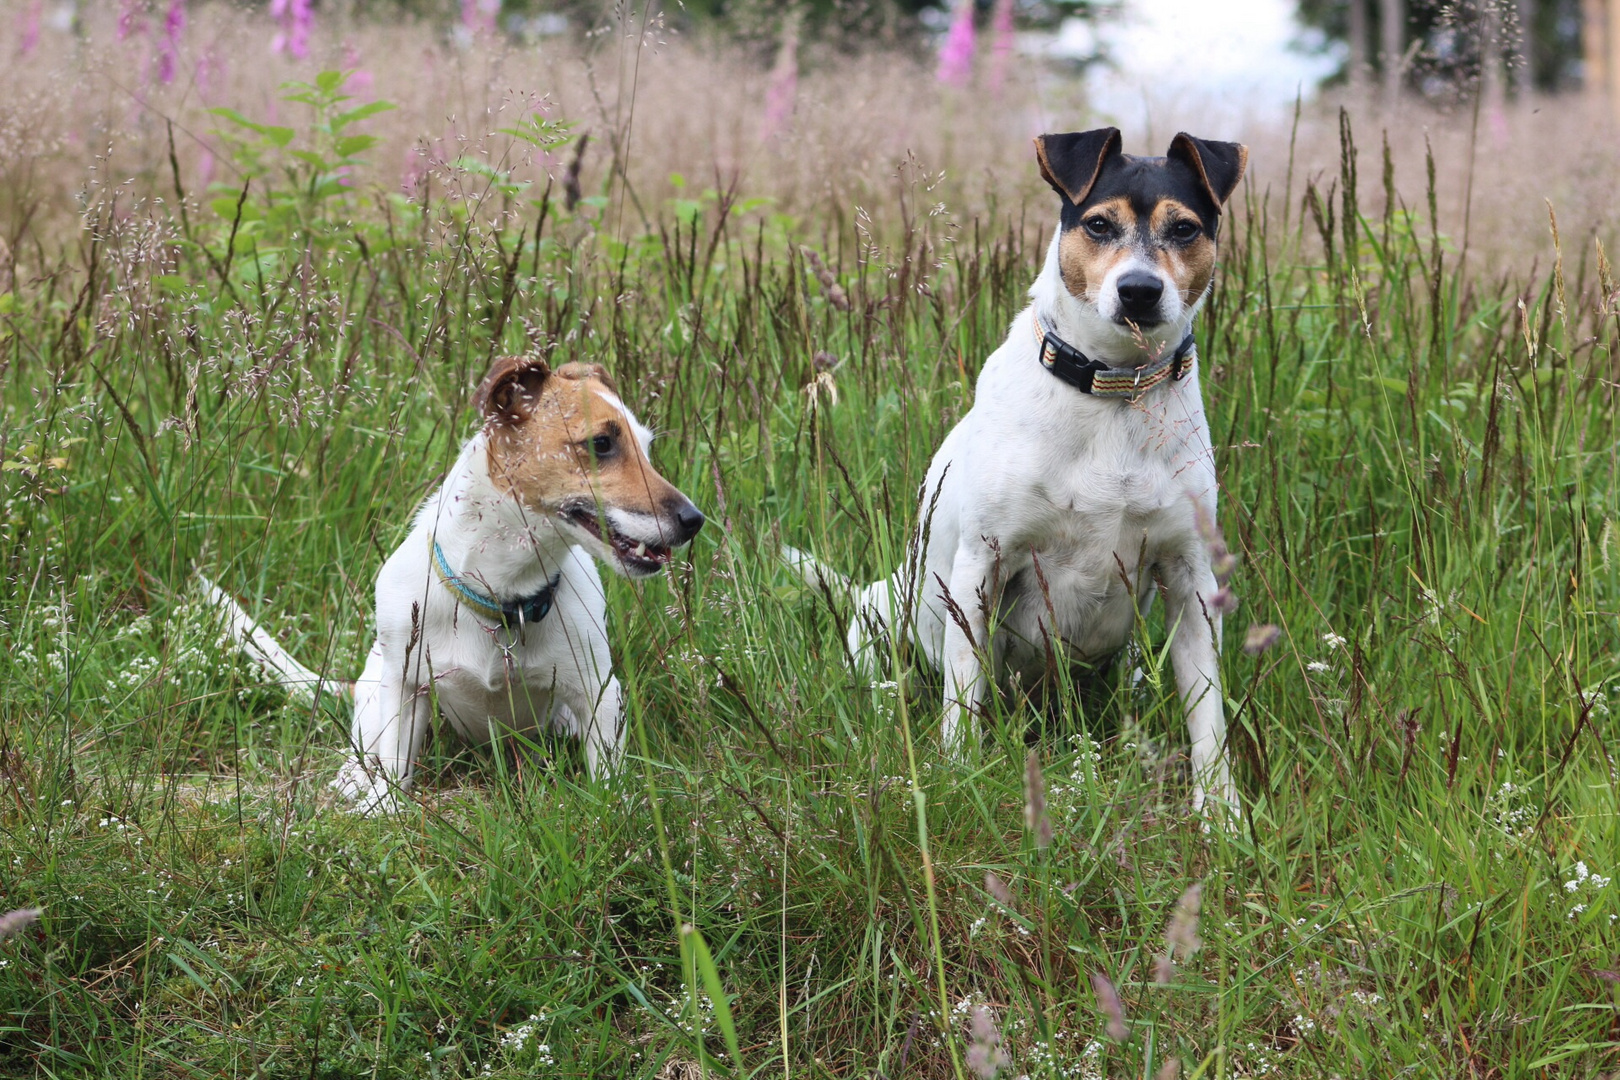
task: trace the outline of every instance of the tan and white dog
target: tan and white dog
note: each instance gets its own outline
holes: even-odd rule
[[[410,533],[383,565],[376,580],[376,637],[362,675],[352,686],[326,681],[296,661],[216,586],[202,582],[237,642],[289,689],[309,699],[322,690],[353,694],[352,757],[333,784],[367,811],[390,808],[396,790],[407,788],[435,707],[465,739],[484,744],[499,731],[527,732],[548,725],[581,738],[592,776],[609,772],[623,747],[621,690],[611,671],[604,590],[592,555],[633,579],[655,574],[700,530],[705,517],[653,468],[647,456],[652,434],[629,412],[601,366],[573,363],[551,370],[541,359],[509,357],[496,361],[476,394],[484,426],[464,447],[440,488],[422,504]]]
[[[939,447],[923,484],[916,556],[890,578],[857,590],[850,651],[870,674],[883,659],[889,631],[906,626],[918,650],[944,673],[943,738],[949,749],[960,749],[987,694],[987,663],[999,681],[1038,685],[1055,655],[1080,665],[1103,666],[1124,646],[1159,584],[1166,595],[1171,657],[1189,728],[1196,809],[1212,798],[1233,811],[1238,805],[1225,750],[1225,722],[1218,667],[1222,606],[1206,534],[1215,522],[1217,480],[1193,347],[1192,322],[1212,283],[1219,218],[1246,167],[1246,147],[1177,134],[1165,158],[1123,155],[1117,129],[1037,137],[1039,169],[1061,199],[1060,221],[1026,307],[978,377],[974,404]],[[849,584],[802,553],[788,548],[788,561],[817,585]]]

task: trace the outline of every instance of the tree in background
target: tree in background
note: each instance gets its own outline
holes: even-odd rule
[[[1438,102],[1464,100],[1493,89],[1563,91],[1582,85],[1582,0],[1299,0],[1300,21],[1347,45],[1347,61],[1338,78],[1354,86],[1378,87],[1388,99],[1405,90]]]

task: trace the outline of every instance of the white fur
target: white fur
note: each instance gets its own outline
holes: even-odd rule
[[[531,509],[491,481],[487,436],[481,432],[466,444],[441,487],[419,508],[411,532],[385,562],[376,579],[376,638],[353,692],[352,758],[332,784],[367,813],[394,808],[396,791],[407,789],[435,708],[462,737],[481,745],[500,731],[528,732],[548,726],[583,739],[591,776],[610,772],[623,751],[621,685],[612,675],[603,584],[589,552],[612,560],[612,550],[586,530]],[[560,573],[551,611],[539,624],[507,629],[465,605],[440,579],[431,562],[430,539],[437,540],[452,571],[485,596],[528,596]],[[306,694],[320,678],[297,663],[224,594],[210,585],[210,597],[225,613],[227,627],[245,650],[292,690]],[[634,539],[663,544],[671,529],[654,515],[606,510],[615,527]],[[652,435],[625,409],[624,416],[645,450]]]
[[[849,636],[852,653],[869,674],[884,659],[881,633],[895,625],[895,613],[910,605],[912,638],[923,654],[944,673],[943,740],[952,752],[962,752],[988,681],[981,664],[989,625],[996,627],[988,648],[997,676],[1039,676],[1045,669],[1049,615],[1033,569],[1037,557],[1055,614],[1057,636],[1076,658],[1102,659],[1123,648],[1160,582],[1166,592],[1173,664],[1191,738],[1195,809],[1214,799],[1231,811],[1238,805],[1225,751],[1225,722],[1218,667],[1221,616],[1208,606],[1217,589],[1197,511],[1215,521],[1217,479],[1196,369],[1178,382],[1167,380],[1134,402],[1085,395],[1054,377],[1040,365],[1030,309],[1023,310],[980,374],[973,406],[943,441],[927,473],[918,510],[926,531],[917,566],[902,566],[892,577],[861,589]],[[1109,275],[1085,301],[1072,295],[1061,281],[1056,234],[1030,297],[1043,325],[1088,355],[1116,367],[1136,366],[1180,344],[1201,304],[1183,305],[1172,283],[1164,291],[1175,318],[1140,335],[1102,314],[1117,307]],[[843,579],[790,548],[789,562],[818,587],[844,587]],[[994,579],[1021,585],[1018,596],[993,597]],[[957,604],[972,640],[949,611],[947,595]]]

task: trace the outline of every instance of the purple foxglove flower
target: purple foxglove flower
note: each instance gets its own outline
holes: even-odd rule
[[[766,95],[765,112],[761,134],[762,140],[768,140],[786,129],[795,110],[798,78],[797,53],[799,26],[799,14],[796,8],[784,21],[776,62],[771,73]]]
[[[937,79],[950,85],[965,86],[971,78],[975,46],[974,13],[974,0],[960,0],[940,52]]]
[[[999,96],[1005,80],[1014,44],[1013,0],[997,0],[992,16],[991,63],[989,86],[992,96]]]
[[[143,17],[144,5],[143,0],[121,0],[116,32],[117,40],[122,41],[133,35],[144,33],[146,24]]]
[[[185,7],[185,0],[171,0],[164,21],[164,35],[159,44],[158,59],[158,80],[166,85],[172,83],[175,77],[180,40],[187,22]]]
[[[37,45],[40,34],[43,0],[34,0],[20,17],[19,55],[26,58]]]

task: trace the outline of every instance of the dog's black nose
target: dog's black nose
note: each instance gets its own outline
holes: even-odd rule
[[[688,502],[676,511],[676,518],[679,529],[679,543],[687,543],[701,530],[706,518],[692,503]]]
[[[1117,292],[1120,300],[1121,314],[1127,319],[1140,325],[1154,325],[1160,321],[1158,308],[1164,289],[1163,281],[1155,275],[1143,272],[1130,272],[1121,276],[1117,285]]]

